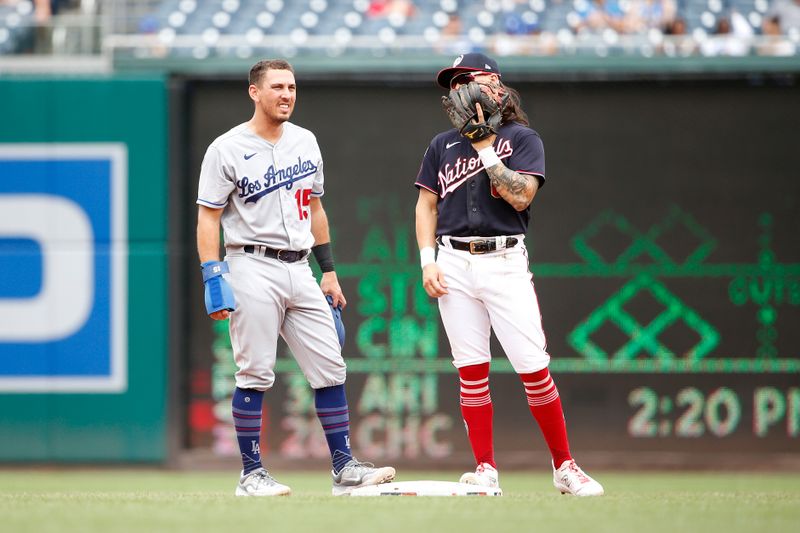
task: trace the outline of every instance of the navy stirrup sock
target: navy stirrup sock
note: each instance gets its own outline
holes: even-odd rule
[[[345,394],[344,384],[315,390],[315,407],[327,441],[331,455],[334,473],[338,473],[346,463],[352,459],[349,438],[349,411]]]
[[[241,389],[237,387],[234,392],[232,403],[233,419],[242,460],[244,476],[262,466],[260,452],[260,435],[262,415],[262,405],[264,392],[251,389]]]

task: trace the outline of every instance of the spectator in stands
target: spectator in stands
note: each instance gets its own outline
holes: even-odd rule
[[[752,28],[742,14],[735,11],[730,14],[730,18],[725,17],[721,17],[718,21],[714,34],[702,42],[700,46],[701,53],[705,56],[744,56],[749,53],[751,41],[754,33]]]
[[[765,16],[762,25],[762,31],[764,35],[781,35],[780,20],[779,16]]]
[[[582,33],[586,32],[599,33],[608,28],[612,29],[620,33],[624,31],[624,24],[625,12],[621,7],[617,0],[591,0],[587,2],[585,1],[576,2],[576,11],[580,18],[578,25],[574,28],[576,33]]]
[[[791,32],[800,32],[800,0],[775,0],[765,15],[762,29],[765,34],[774,35],[777,28],[779,34],[788,34]]]
[[[684,18],[677,15],[675,18],[665,25],[664,34],[667,35],[674,36],[687,35],[687,26],[686,22]]]
[[[410,0],[372,0],[366,11],[367,17],[372,18],[388,17],[394,14],[401,15],[406,18],[412,17],[415,13],[415,4]]]
[[[779,16],[769,16],[765,18],[762,28],[764,38],[757,48],[758,55],[787,57],[795,55],[797,48],[796,44],[782,32]]]
[[[677,10],[675,0],[634,0],[629,2],[625,11],[623,26],[624,33],[645,33],[651,29],[657,29],[663,32],[672,22],[675,18]]]
[[[691,56],[697,52],[697,43],[688,33],[687,24],[684,18],[680,16],[676,16],[673,20],[666,24],[663,31],[665,38],[660,47],[661,52],[665,55],[672,57],[678,56],[683,57]]]
[[[62,0],[33,0],[34,11],[33,12],[33,18],[36,26],[33,32],[33,53],[39,53],[48,54],[53,52],[54,45],[53,26],[52,20],[53,16],[58,13],[62,5],[66,3]]]
[[[34,18],[38,24],[44,24],[50,21],[52,16],[53,12],[50,0],[34,0]]]
[[[492,41],[491,47],[496,55],[504,56],[513,55],[554,55],[558,50],[558,42],[554,34],[542,30],[538,18],[533,18],[528,13],[510,12],[504,17],[504,32],[496,35]]]
[[[69,4],[69,0],[34,0],[34,18],[38,24],[45,24],[49,23],[53,15],[58,14],[61,9]]]

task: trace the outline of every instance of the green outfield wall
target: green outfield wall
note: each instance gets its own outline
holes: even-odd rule
[[[165,79],[159,76],[57,79],[51,78],[0,78],[0,201],[5,206],[0,216],[0,261],[5,279],[0,284],[0,311],[4,325],[0,331],[0,461],[75,462],[160,462],[167,458],[166,422],[168,379],[167,329],[169,308],[167,297],[167,155],[168,99]]]

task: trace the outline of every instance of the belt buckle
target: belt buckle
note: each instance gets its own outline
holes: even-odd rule
[[[486,254],[489,250],[490,252],[487,241],[483,240],[474,240],[469,242],[469,250],[470,254],[477,255]]]
[[[285,262],[291,262],[293,261],[287,258],[285,259],[281,257],[281,254],[285,252],[285,253],[289,253],[293,252],[291,250],[287,250],[279,249],[278,251],[277,249],[277,254],[276,258],[280,261]]]

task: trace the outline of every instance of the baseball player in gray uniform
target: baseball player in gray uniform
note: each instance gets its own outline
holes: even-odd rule
[[[530,204],[545,181],[544,150],[539,134],[530,128],[516,91],[502,84],[499,67],[493,59],[477,52],[460,56],[437,75],[438,84],[451,92],[442,102],[452,120],[460,121],[459,109],[468,108],[475,118],[437,135],[427,149],[415,184],[419,191],[416,213],[416,232],[420,250],[423,286],[430,296],[438,299],[440,312],[460,379],[460,406],[477,467],[460,478],[463,483],[499,487],[499,477],[494,456],[492,428],[493,407],[489,390],[490,330],[494,330],[508,358],[523,384],[531,412],[538,424],[551,452],[554,486],[562,492],[579,496],[603,495],[603,487],[579,468],[571,455],[560,397],[548,369],[549,359],[524,238],[530,217]],[[473,97],[493,99],[483,103],[497,111],[485,118],[480,102],[470,102]],[[474,128],[485,121],[490,129]]]
[[[355,488],[393,480],[395,469],[363,463],[352,456],[349,439],[349,413],[344,386],[346,369],[333,316],[347,304],[334,269],[327,216],[320,201],[324,191],[323,160],[314,134],[288,121],[296,103],[296,84],[293,68],[284,60],[259,61],[250,71],[248,91],[255,108],[252,118],[218,137],[208,148],[201,167],[197,202],[198,208],[197,245],[205,287],[206,312],[215,320],[229,319],[230,337],[237,369],[232,412],[243,465],[236,496],[265,496],[289,494],[291,489],[275,480],[262,465],[259,440],[264,392],[273,386],[278,334],[282,336],[315,393],[315,405],[332,456],[333,495],[347,494]],[[312,252],[323,271],[321,283],[317,285],[307,260]],[[220,223],[224,233],[225,261],[219,261],[219,237]]]

